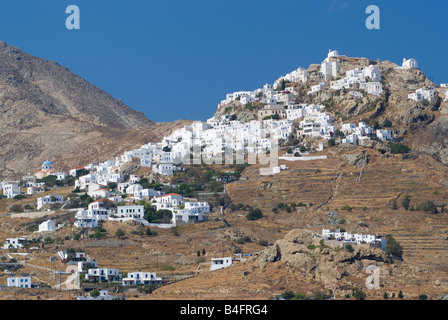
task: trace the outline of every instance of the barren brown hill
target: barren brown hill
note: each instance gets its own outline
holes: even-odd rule
[[[0,179],[17,178],[30,170],[34,172],[44,160],[51,159],[58,170],[66,170],[75,165],[86,165],[91,162],[98,162],[118,155],[126,150],[130,150],[150,141],[156,141],[182,123],[160,123],[156,125],[143,114],[132,109],[120,101],[55,62],[35,57],[3,42],[0,42]]]

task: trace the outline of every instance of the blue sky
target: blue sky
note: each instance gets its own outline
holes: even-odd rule
[[[306,68],[312,63],[321,63],[330,48],[348,56],[387,60],[398,63],[404,58],[416,58],[421,69],[437,83],[448,82],[447,46],[448,2],[441,0],[318,0],[282,0],[276,1],[254,0],[126,0],[38,0],[2,0],[0,6],[0,39],[33,55],[57,62],[134,108],[145,113],[147,117],[156,121],[171,121],[179,119],[204,120],[212,116],[220,100],[225,98],[226,93],[241,90],[254,90],[301,66]],[[78,5],[81,15],[81,30],[67,30],[65,8],[70,4]],[[380,8],[380,30],[369,30],[365,27],[366,7],[372,4]]]

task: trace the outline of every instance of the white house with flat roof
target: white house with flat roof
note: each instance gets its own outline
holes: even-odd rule
[[[408,99],[418,102],[420,102],[424,100],[427,100],[431,102],[434,98],[435,94],[435,89],[433,86],[429,86],[427,87],[421,88],[416,90],[415,92],[408,95]]]
[[[44,205],[51,204],[55,204],[59,203],[60,204],[64,203],[64,197],[60,195],[50,195],[42,197],[41,197],[37,199],[37,210],[38,210],[42,209]]]
[[[79,210],[76,215],[75,217],[76,221],[75,220],[74,225],[78,228],[93,228],[98,226],[98,219],[95,217],[89,214],[88,211],[84,210]]]
[[[8,198],[14,198],[15,196],[20,194],[20,191],[19,182],[15,182],[9,181],[8,182],[4,182],[2,183],[3,195],[7,197]]]
[[[86,280],[101,281],[107,280],[110,281],[118,281],[120,277],[119,270],[120,269],[104,268],[95,268],[93,269],[88,269],[88,271],[85,277]]]
[[[392,132],[391,130],[383,129],[377,129],[376,131],[376,135],[379,139],[384,140],[391,140],[392,138]]]
[[[8,277],[7,280],[7,287],[26,288],[31,288],[32,286],[31,277],[29,276],[16,276],[14,277]]]
[[[110,212],[105,206],[103,201],[99,200],[93,202],[89,204],[88,209],[89,210],[79,209],[75,217],[76,221],[75,221],[74,225],[79,228],[93,228],[98,226],[98,222],[108,220]]]
[[[141,189],[135,190],[133,194],[133,198],[136,200],[142,200],[146,198],[151,198],[161,196],[165,194],[163,191],[158,191],[154,189],[148,188],[146,189]]]
[[[44,188],[39,186],[31,186],[27,187],[27,195],[31,195],[38,194],[44,192]]]
[[[124,206],[118,206],[117,208],[116,215],[120,218],[143,218],[144,214],[144,206],[138,205],[126,205]]]
[[[15,249],[24,247],[27,243],[27,237],[20,237],[18,238],[6,238],[6,240],[3,247],[5,249],[11,249],[9,248]]]
[[[210,271],[212,271],[220,269],[230,267],[228,266],[232,265],[233,261],[232,257],[224,257],[222,258],[212,258],[211,261]]]
[[[122,281],[122,285],[126,286],[129,285],[138,285],[140,284],[145,285],[154,284],[158,284],[162,283],[162,278],[156,276],[156,273],[152,272],[130,272],[132,273],[128,273],[126,277],[121,280]]]

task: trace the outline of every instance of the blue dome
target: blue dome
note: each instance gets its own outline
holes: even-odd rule
[[[44,163],[43,161],[43,165],[52,165],[52,162],[48,160],[47,159]]]

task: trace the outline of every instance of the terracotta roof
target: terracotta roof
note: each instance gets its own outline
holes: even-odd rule
[[[160,197],[173,196],[171,195],[177,196],[181,196],[183,195],[172,193],[168,194],[165,195],[159,196]]]

